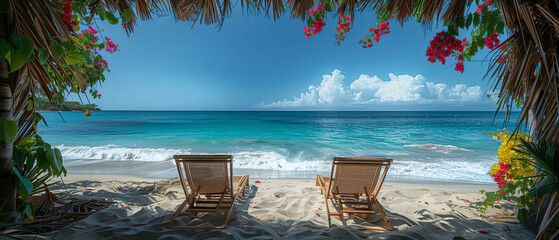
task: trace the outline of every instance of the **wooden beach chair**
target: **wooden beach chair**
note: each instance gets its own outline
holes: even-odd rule
[[[190,229],[224,229],[228,222],[236,199],[241,192],[244,196],[245,190],[248,186],[249,176],[233,177],[232,155],[174,155],[173,157],[177,166],[179,176],[186,198],[185,200],[173,214],[169,228]],[[203,212],[216,212],[220,209],[225,209],[226,213],[226,218],[223,225],[215,227],[204,227],[172,226],[180,215],[188,214],[190,212],[198,213]]]
[[[388,170],[393,160],[391,159],[369,158],[348,158],[334,157],[331,174],[329,178],[317,175],[316,183],[321,189],[321,194],[324,194],[329,227],[331,224],[331,215],[339,216],[342,221],[344,213],[350,214],[355,213],[374,214],[373,205],[377,207],[385,222],[388,230],[392,230],[389,220],[376,198],[386,176]],[[328,201],[330,199],[337,212],[330,212]]]

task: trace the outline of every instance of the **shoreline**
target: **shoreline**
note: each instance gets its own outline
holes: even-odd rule
[[[105,174],[128,175],[141,178],[152,179],[161,179],[173,177],[178,177],[175,163],[171,160],[167,161],[145,161],[123,160],[111,160],[99,162],[100,161],[89,162],[90,160],[85,159],[83,160],[73,160],[65,165],[68,172],[78,174]],[[251,175],[252,178],[275,179],[314,179],[317,174],[329,177],[330,171],[291,170],[275,170],[265,169],[239,168],[235,167],[234,170],[235,175]],[[486,182],[466,180],[461,180],[402,175],[391,175],[389,170],[386,180],[390,182],[409,183],[420,182],[430,184],[437,184],[454,185],[458,184],[479,185],[492,185],[494,182]]]
[[[121,161],[114,161],[98,162],[89,164],[71,165],[65,165],[66,169],[71,173],[78,174],[101,175],[105,174],[128,175],[134,177],[156,180],[173,177],[178,177],[176,166],[172,161],[156,162],[132,161],[123,160]],[[317,174],[325,176],[329,176],[330,172],[326,171],[306,171],[284,170],[254,169],[246,168],[234,168],[235,175],[251,175],[252,178],[273,179],[315,179]],[[494,185],[493,182],[488,182],[434,178],[416,176],[402,175],[390,175],[390,171],[385,180],[389,182],[410,183],[420,182],[430,184],[434,184],[457,185],[462,184],[483,186],[484,185]]]

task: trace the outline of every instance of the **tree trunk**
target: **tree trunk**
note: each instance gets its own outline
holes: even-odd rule
[[[0,220],[5,220],[6,216],[10,215],[15,211],[16,205],[16,181],[15,177],[12,173],[13,159],[13,143],[0,142],[0,206],[3,206],[0,212]],[[9,67],[8,62],[5,60],[0,62],[0,120],[13,120],[13,103],[11,77],[13,73],[9,75]],[[0,37],[10,42],[10,36],[14,29],[14,17],[10,1],[8,1],[9,8],[8,13],[0,13]]]
[[[535,233],[538,231],[539,225],[543,217],[543,213],[538,215],[538,210],[537,205],[538,207],[541,201],[536,199],[534,207],[529,212],[524,225],[525,227]],[[528,113],[528,122],[530,138],[531,138],[533,142],[537,142],[537,136],[541,129],[537,123],[537,118],[536,114],[537,110],[535,107],[531,107]],[[545,204],[542,206],[546,206]]]
[[[16,184],[15,179],[12,173],[13,143],[0,142],[0,204],[4,205],[0,213],[3,216],[10,214],[15,211],[15,200],[16,190],[15,186]],[[0,64],[0,121],[5,119],[12,120],[12,91],[9,83],[8,70],[8,65],[7,61],[2,61]]]
[[[532,107],[528,112],[528,117],[529,135],[533,142],[537,142],[537,137],[541,129],[537,122],[536,111],[538,110],[534,107]]]

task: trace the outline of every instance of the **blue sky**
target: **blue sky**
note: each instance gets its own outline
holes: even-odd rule
[[[176,22],[167,16],[150,21],[140,22],[129,37],[119,25],[100,24],[106,35],[119,45],[119,51],[107,56],[111,72],[106,75],[107,79],[98,89],[103,99],[90,100],[105,110],[445,110],[495,110],[496,106],[493,100],[486,98],[486,93],[492,89],[488,80],[483,79],[487,66],[477,62],[466,62],[464,74],[454,71],[454,60],[449,59],[446,65],[428,62],[424,52],[439,27],[431,31],[414,22],[406,23],[403,28],[395,22],[391,23],[391,33],[383,36],[372,48],[364,49],[357,42],[365,36],[376,21],[372,14],[357,15],[355,23],[342,46],[336,46],[335,33],[337,19],[329,19],[322,32],[307,39],[302,29],[305,25],[301,20],[284,17],[277,21],[263,16],[246,16],[236,10],[220,30],[214,26]],[[486,57],[487,51],[483,51],[474,58],[480,61]]]

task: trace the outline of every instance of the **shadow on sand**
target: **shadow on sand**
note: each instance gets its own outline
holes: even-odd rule
[[[246,196],[241,196],[236,202],[227,228],[223,230],[197,230],[169,229],[168,227],[172,214],[184,198],[181,188],[147,183],[108,183],[85,181],[75,182],[67,185],[68,190],[81,198],[104,198],[117,202],[114,206],[93,214],[86,218],[58,231],[35,236],[25,235],[13,236],[19,239],[479,239],[515,239],[515,229],[510,229],[511,225],[489,223],[479,219],[469,219],[458,214],[437,214],[424,209],[416,213],[422,216],[414,220],[386,209],[385,210],[395,231],[379,232],[362,230],[369,227],[386,227],[380,214],[369,215],[365,218],[357,215],[346,221],[333,221],[333,227],[327,227],[326,212],[317,212],[306,220],[300,219],[264,221],[250,214],[249,210],[258,190],[258,186],[252,185]],[[224,212],[197,215],[193,214],[179,217],[176,224],[193,226],[222,225]],[[479,234],[480,230],[488,231],[488,234]],[[63,191],[58,184],[58,191]],[[166,180],[172,185],[172,180]],[[319,194],[316,199],[321,199]]]

